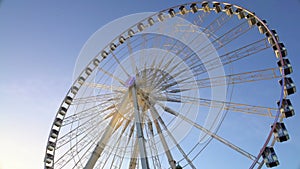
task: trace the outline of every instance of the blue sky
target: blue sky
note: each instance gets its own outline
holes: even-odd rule
[[[2,0],[0,7],[0,77],[1,81],[0,86],[0,169],[37,169],[42,167],[45,146],[51,124],[60,103],[71,84],[73,71],[77,56],[85,42],[94,32],[107,23],[117,18],[134,13],[158,11],[187,1],[164,1],[154,0],[150,1],[134,0],[126,0],[122,1],[112,0],[98,1],[94,0],[84,1],[59,0],[46,1],[30,0],[26,1],[14,0]],[[256,13],[259,17],[267,20],[271,28],[275,28],[288,50],[288,56],[294,68],[293,79],[297,85],[300,80],[300,66],[299,51],[300,27],[299,18],[300,0],[283,1],[275,0],[253,1],[243,1],[233,0],[228,2],[242,6]],[[276,149],[281,158],[281,164],[279,168],[300,169],[300,163],[299,155],[300,151],[299,117],[300,100],[297,93],[291,97],[297,115],[286,122],[287,127],[292,139]]]

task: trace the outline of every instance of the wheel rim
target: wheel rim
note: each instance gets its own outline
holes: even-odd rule
[[[236,62],[268,50],[273,45],[277,50],[280,63],[284,65],[281,48],[275,34],[268,28],[264,22],[252,13],[241,7],[225,3],[220,4],[221,10],[217,17],[211,17],[213,11],[219,12],[216,4],[198,3],[197,8],[191,4],[180,5],[157,13],[150,17],[138,22],[111,41],[96,57],[92,59],[73,84],[62,104],[55,118],[48,141],[45,159],[45,168],[84,167],[98,143],[105,144],[95,165],[100,168],[106,165],[120,167],[132,165],[141,166],[137,159],[136,130],[137,124],[134,117],[133,97],[131,91],[133,85],[136,92],[136,99],[140,112],[144,137],[149,140],[148,146],[144,145],[145,151],[149,154],[146,159],[153,168],[170,166],[174,167],[170,159],[179,162],[181,166],[195,168],[194,161],[213,138],[250,159],[251,164],[250,169],[256,166],[261,167],[263,163],[259,161],[264,149],[268,145],[275,128],[276,122],[284,120],[282,114],[274,108],[266,106],[247,104],[232,101],[231,95],[219,100],[206,98],[202,96],[208,93],[212,93],[212,89],[204,90],[208,87],[215,88],[222,86],[223,92],[229,91],[252,90],[250,86],[233,90],[234,85],[247,83],[284,78],[285,74],[277,68],[258,68],[260,64],[253,70],[239,72],[226,69],[226,75],[209,75],[208,71],[228,65],[232,69],[239,69],[244,70],[247,66],[235,66]],[[266,140],[262,139],[265,144],[257,156],[255,156],[232,143],[215,133],[228,112],[234,111],[265,116],[274,124]],[[184,42],[183,36],[192,35],[186,31],[194,30],[194,28],[184,28],[178,29],[185,31],[180,39],[174,35],[168,35],[164,32],[154,33],[150,31],[156,25],[172,20],[179,16],[191,22],[203,34],[207,35],[208,42],[197,50],[205,53],[198,53],[191,45],[193,41]],[[180,119],[181,126],[188,125],[187,131],[201,130],[205,135],[183,150],[180,144],[187,145],[186,139],[194,136],[187,133],[182,138],[174,137],[171,131],[175,131],[179,125],[176,120]],[[198,114],[187,116],[193,109],[199,111],[201,106],[221,111],[212,118],[202,118],[210,120],[212,124],[207,126],[205,122],[199,122]],[[264,34],[269,35],[269,37],[256,39],[249,36],[243,38],[244,34],[250,34],[256,26]],[[281,95],[279,101],[280,108],[285,97],[284,92],[285,80],[280,87]],[[171,51],[176,44],[183,42],[182,47],[175,56],[175,50]],[[111,129],[110,137],[106,139],[101,133],[106,133],[109,129],[109,125]],[[210,56],[214,48],[219,57],[215,58]],[[189,48],[191,49],[185,57],[179,55]],[[231,22],[237,15],[242,21]],[[194,58],[189,60],[194,54],[198,56],[201,55],[200,60]],[[165,147],[163,143],[164,138],[169,145]],[[165,50],[169,44],[173,44],[172,48]],[[158,136],[163,128],[163,137]],[[207,21],[206,26],[203,20],[205,16]],[[188,70],[182,74],[179,70]],[[274,138],[270,146],[275,144]],[[233,26],[228,24],[235,23],[239,23]],[[172,157],[167,155],[169,150]],[[198,136],[202,134],[199,133],[193,134]],[[150,147],[156,147],[153,151]],[[156,132],[151,131],[156,128]],[[118,137],[117,132],[121,132]],[[183,110],[187,110],[185,114]]]

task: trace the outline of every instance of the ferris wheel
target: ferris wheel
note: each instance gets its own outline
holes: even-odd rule
[[[280,164],[274,148],[290,138],[284,122],[295,114],[289,97],[297,90],[290,75],[293,71],[287,55],[287,50],[275,30],[270,29],[266,21],[259,18],[252,12],[239,6],[227,3],[205,1],[179,5],[153,14],[138,21],[120,34],[116,34],[104,48],[98,50],[98,54],[91,59],[72,84],[57,112],[48,138],[44,161],[44,169],[110,168],[115,169],[128,168],[133,169],[140,168],[144,169],[217,168],[260,168],[264,166],[274,167]]]

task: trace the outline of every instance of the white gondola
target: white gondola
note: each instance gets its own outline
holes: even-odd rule
[[[296,91],[296,87],[292,79],[290,78],[292,77],[285,77],[284,80],[284,92],[285,96],[287,96],[295,93]],[[279,82],[282,87],[283,83],[282,78]]]
[[[57,127],[61,127],[63,122],[63,120],[59,118],[56,118],[54,122],[54,125]]]
[[[252,26],[256,24],[257,22],[256,18],[252,15],[250,14],[249,13],[246,17],[248,21],[249,26]]]
[[[69,105],[72,103],[73,99],[72,97],[68,96],[66,97],[64,102]]]
[[[59,114],[62,116],[66,116],[65,115],[67,111],[67,108],[63,107],[62,106],[59,110]]]
[[[247,16],[245,16],[245,11],[244,13],[243,9],[239,8],[236,9],[236,14],[238,17],[238,19],[243,19]]]
[[[117,46],[113,43],[111,43],[110,46],[111,51],[114,51],[115,50]]]
[[[131,37],[135,34],[133,30],[131,28],[128,32],[129,37]]]
[[[267,38],[268,38],[268,42],[273,46],[275,45],[275,41],[272,36],[273,35],[275,37],[276,41],[279,41],[279,38],[277,32],[275,30],[271,30],[271,35],[268,31],[266,34]]]
[[[194,13],[198,12],[198,8],[196,3],[194,3],[190,5],[190,7],[193,13]]]
[[[174,17],[176,14],[174,10],[174,9],[171,8],[171,10],[170,8],[168,12],[171,17]]]
[[[226,4],[224,8],[225,9],[225,13],[229,16],[231,16],[233,13],[232,5],[230,4]]]
[[[49,164],[52,163],[52,160],[48,158],[47,159],[46,157],[45,162]]]
[[[283,142],[289,140],[289,135],[285,126],[284,123],[277,122],[273,133],[276,140],[276,141],[281,142]],[[274,125],[270,126],[273,127],[273,126]]]
[[[92,73],[92,69],[88,67],[87,67],[85,71],[88,76]]]
[[[219,2],[213,2],[213,6],[216,13],[220,13],[222,10],[221,6]]]
[[[292,67],[289,60],[287,59],[283,59],[283,65],[280,59],[277,63],[278,67],[279,66],[281,74],[283,71],[284,73],[284,75],[288,75],[292,73],[293,71]]]
[[[154,23],[155,23],[153,18],[148,18],[148,22],[150,26],[154,25]]]
[[[260,22],[257,23],[257,24],[259,32],[262,34],[265,34],[267,32],[267,28]],[[267,23],[266,20],[262,20],[262,21],[265,25]]]
[[[72,92],[75,96],[76,95],[79,89],[78,87],[74,86],[72,86],[71,90],[71,94]]]
[[[78,78],[78,82],[80,85],[84,84],[85,80],[85,78],[84,77],[80,77]]]
[[[144,24],[143,23],[139,23],[137,26],[137,27],[139,31],[143,31],[145,28]]]
[[[274,147],[266,147],[262,155],[265,163],[267,167],[271,168],[272,167],[278,166],[279,164],[279,162],[276,154],[273,148]]]
[[[107,57],[108,53],[106,51],[102,51],[101,56],[105,59]]]
[[[295,115],[294,109],[290,100],[291,99],[283,99],[282,102],[282,104],[280,108],[280,111],[283,116],[284,117],[286,118],[291,117]],[[280,102],[278,100],[277,105],[280,106]]]
[[[52,154],[48,154],[47,152],[45,162],[49,164],[53,162],[54,156]]]
[[[52,139],[56,139],[58,137],[59,131],[55,129],[52,129],[51,132],[50,136]]]
[[[123,44],[124,43],[126,39],[122,36],[120,36],[119,39],[120,44]]]
[[[283,57],[287,56],[287,50],[284,45],[283,43],[279,43],[278,45],[281,52],[281,56],[280,53],[276,45],[273,45],[273,49],[275,53],[277,58],[280,58],[282,56]]]
[[[179,9],[179,13],[182,15],[184,15],[189,12],[187,10],[185,7],[186,6],[180,6]]]
[[[96,57],[93,62],[93,64],[97,67],[99,64],[100,62]]]
[[[209,5],[207,1],[203,1],[205,2],[202,2],[202,8],[204,12],[210,12],[210,8]]]
[[[165,21],[164,20],[164,14],[163,13],[159,13],[158,16],[158,20],[161,22]]]
[[[47,150],[50,151],[54,151],[55,147],[55,143],[54,142],[50,142],[49,140],[47,147]]]

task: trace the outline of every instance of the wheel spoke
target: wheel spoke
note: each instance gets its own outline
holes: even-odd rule
[[[154,134],[153,125],[150,118],[149,118],[147,123],[148,129],[149,130],[145,130],[148,138],[149,138],[147,142],[148,142],[149,147],[151,155],[154,168],[158,167],[159,169],[163,168],[161,167],[161,163],[158,155],[158,151],[154,138]]]
[[[138,149],[138,138],[136,138],[134,144],[134,150],[133,150],[129,165],[129,169],[136,169],[137,163]]]
[[[235,145],[231,143],[227,140],[219,136],[207,129],[200,125],[189,119],[172,109],[168,107],[161,104],[159,104],[165,111],[177,117],[178,117],[183,120],[192,125],[198,129],[204,132],[208,135],[224,144],[234,150],[238,152],[244,156],[254,161],[256,158],[255,156],[246,151]]]
[[[158,134],[164,149],[165,155],[167,156],[168,162],[171,168],[174,169],[176,168],[174,161],[174,160],[171,153],[167,143],[164,137],[160,126],[157,120],[157,119],[154,118],[156,117],[151,117],[154,119],[154,123]]]
[[[246,104],[230,102],[213,100],[201,98],[197,98],[186,96],[182,96],[174,94],[168,94],[168,96],[162,97],[157,97],[152,99],[156,99],[160,101],[164,101],[181,103],[196,104],[202,106],[218,108],[222,108],[224,110],[228,110],[228,111],[244,113],[270,117],[275,119],[275,116],[277,109],[268,107],[250,105]]]
[[[123,87],[114,86],[105,84],[95,83],[90,83],[86,82],[85,84],[84,82],[84,86],[90,87],[93,88],[97,88],[106,90],[110,91],[123,92],[127,89]]]
[[[64,168],[67,164],[73,160],[74,160],[74,155],[75,151],[77,155],[79,153],[82,151],[87,147],[88,147],[84,154],[85,154],[90,151],[90,150],[95,143],[96,141],[100,136],[99,134],[96,138],[97,139],[88,139],[87,137],[83,137],[79,140],[62,155],[62,156],[54,163],[58,165],[58,168]],[[78,150],[77,151],[77,146],[79,145],[82,147]],[[91,146],[88,146],[89,145]]]
[[[114,101],[118,101],[120,97],[123,94],[111,93],[106,93],[108,94],[103,94],[99,95],[86,97],[82,98],[77,98],[73,100],[72,105],[85,104],[90,103],[94,103]]]
[[[157,129],[159,135],[162,137],[161,129],[157,121],[157,118],[163,127],[165,129],[172,140],[173,142],[181,153],[191,167],[191,168],[195,169],[196,168],[193,163],[189,158],[181,147],[171,133],[168,129],[164,122],[157,111],[155,107],[148,101],[146,101],[147,106],[150,108],[151,115],[154,120],[155,125]],[[175,164],[174,163],[173,165],[174,161],[170,152],[165,152],[167,153],[167,157],[169,161],[171,167],[173,168]],[[162,143],[165,150],[169,150],[167,143],[165,140],[162,140]],[[153,129],[150,128],[151,133],[153,136]],[[142,96],[144,100],[147,100],[143,95]]]
[[[138,73],[138,71],[136,69],[136,64],[137,64],[134,57],[130,57],[130,61],[132,70],[132,74],[133,72],[136,76]],[[131,39],[128,39],[126,42],[127,47],[129,52],[127,53],[130,55],[133,53],[133,49],[131,43]]]
[[[190,166],[191,168],[196,169],[196,168],[193,163],[189,158],[182,148],[181,147],[180,145],[176,140],[172,134],[168,129],[164,122],[158,113],[156,109],[153,105],[150,105],[151,113],[152,113],[152,117],[156,117],[159,121],[160,123],[167,132],[170,137],[175,145],[182,155],[186,160]]]
[[[126,83],[122,80],[115,76],[109,72],[99,67],[98,66],[98,70],[109,76],[111,78],[117,81],[124,86],[126,86]]]
[[[218,86],[222,86],[238,84],[243,83],[253,82],[265,80],[275,79],[279,79],[281,76],[279,73],[279,69],[277,68],[269,68],[267,69],[259,70],[234,74],[232,74],[224,76],[215,77],[207,78],[196,80],[197,84],[196,86],[192,86],[188,88],[182,88],[180,89],[186,91],[184,90],[203,88],[208,88]],[[194,81],[185,81],[179,84],[183,86],[183,87],[189,84]]]
[[[195,76],[198,76],[206,72],[217,68],[221,66],[224,66],[228,64],[232,63],[248,56],[250,56],[264,50],[269,48],[270,46],[265,38],[263,39],[255,42],[242,47],[238,49],[231,52],[229,52],[217,58],[212,59],[202,63],[203,62],[193,62],[195,63],[190,65],[190,69],[194,71],[195,72]],[[190,80],[189,78],[183,77],[183,79],[179,80],[180,81],[170,83],[163,86],[163,90],[185,81]],[[184,69],[179,71],[179,72],[183,72],[187,70],[184,70]],[[220,60],[221,62],[223,64],[220,64]]]
[[[214,35],[214,33],[221,29],[225,24],[226,23],[232,18],[230,16],[229,18],[226,14],[222,13],[222,14],[209,24],[203,31],[207,36],[208,38]]]
[[[113,158],[111,164],[112,164],[111,167],[112,167],[116,158],[118,158],[117,155],[118,154],[113,151],[116,151],[117,148],[119,148],[121,141],[123,135],[128,126],[129,123],[127,122],[130,122],[128,119],[122,130],[119,134],[119,136],[118,136],[115,144],[111,150],[108,154],[108,156],[105,161],[103,165],[103,167],[105,167],[107,162],[108,162],[111,156],[113,155]],[[122,126],[120,125],[124,122],[124,118],[119,120],[119,124],[117,124],[114,130],[114,134],[119,127],[117,126]],[[118,164],[121,165],[123,164]],[[119,149],[118,151],[120,151]]]
[[[203,34],[204,32],[208,39],[209,38],[214,35],[214,33],[220,29],[229,19],[230,21],[230,17],[229,17],[224,14],[222,14],[213,21],[205,28],[204,27]],[[169,49],[169,50],[173,51],[174,53],[178,55],[183,52],[186,48],[187,46],[182,47],[184,48],[174,48],[176,46],[177,40],[176,41],[173,45],[169,45],[173,47]],[[198,15],[200,23],[195,23],[195,25],[197,25],[201,27],[201,22],[203,22],[204,17],[207,16],[206,13],[202,13]],[[196,38],[195,36],[191,41],[189,41],[188,45],[192,44],[197,39],[198,39],[201,34],[197,34]],[[218,43],[220,43],[219,41],[215,40],[213,41]],[[189,56],[185,59],[187,59],[191,56],[190,55],[186,55]],[[178,50],[175,49],[180,49]]]
[[[205,12],[201,12],[197,14],[197,18],[194,22],[194,23],[192,24],[197,25],[200,27],[202,27],[202,25],[205,21],[205,19],[208,15],[209,14]]]
[[[116,112],[112,119],[111,120],[109,124],[106,128],[104,133],[103,134],[101,138],[97,144],[93,152],[91,157],[89,159],[85,167],[85,169],[92,169],[100,156],[110,138],[113,133],[113,128],[115,127],[116,123],[119,119],[120,115],[119,116],[119,112]],[[122,102],[118,105],[118,110],[120,110],[124,109],[124,103],[128,98],[128,93],[129,95],[128,91],[123,98]]]
[[[111,53],[113,57],[116,61],[120,67],[127,76],[129,79],[130,75],[123,66],[118,58],[114,53],[112,50]]]
[[[70,142],[73,139],[82,135],[83,134],[87,133],[85,136],[85,137],[89,135],[93,130],[100,126],[100,124],[106,120],[108,119],[103,118],[102,120],[98,121],[97,117],[99,117],[99,114],[95,114],[84,122],[79,125],[71,130],[67,133],[58,138],[57,143],[56,149],[58,149]]]
[[[212,70],[221,66],[227,65],[234,62],[239,60],[257,53],[262,51],[271,47],[266,38],[265,38],[244,46],[235,50],[222,55],[217,58],[212,59],[196,65],[190,68],[196,72],[196,76],[204,73],[210,70]],[[222,64],[218,64],[220,63],[220,60]]]
[[[65,117],[64,122],[63,120],[62,126],[66,126],[78,121],[85,119],[94,115],[97,116],[98,116],[102,113],[107,112],[105,111],[111,110],[115,108],[115,105],[108,102],[103,102],[105,103],[98,104],[94,106],[88,108],[80,111],[72,115]],[[101,106],[103,109],[99,110]]]
[[[211,48],[213,45],[215,49],[218,50],[222,48],[245,33],[251,29],[253,27],[249,27],[247,21],[245,21],[230,30],[216,39],[210,43],[201,48],[197,51],[195,52],[200,53],[201,53],[201,59],[203,60],[207,57],[215,51],[211,49]]]

